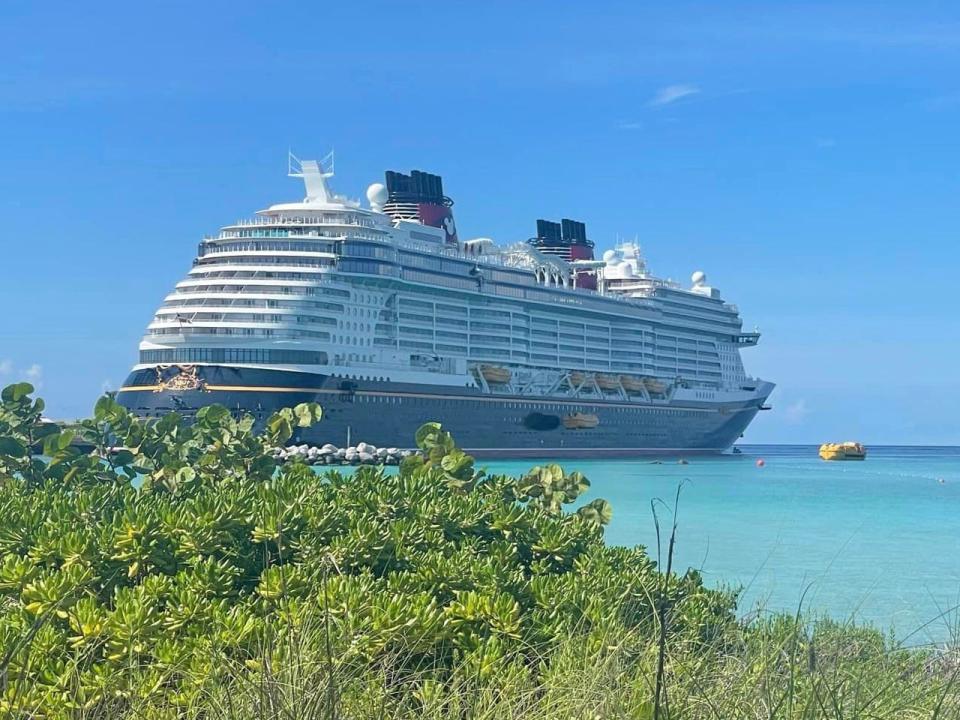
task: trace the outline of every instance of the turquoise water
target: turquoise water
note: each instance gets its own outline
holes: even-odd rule
[[[686,466],[669,459],[653,465],[649,460],[561,461],[566,470],[580,469],[593,483],[587,499],[602,497],[613,503],[614,517],[606,535],[611,543],[646,546],[656,556],[656,536],[650,505],[657,497],[672,507],[678,483],[684,482],[680,497],[675,568],[699,568],[708,584],[743,586],[742,613],[761,604],[766,608],[795,612],[803,599],[803,607],[835,617],[870,622],[911,643],[940,642],[950,638],[960,613],[960,448],[872,447],[865,462],[822,462],[812,446],[743,446],[743,454],[713,458],[690,458]],[[541,461],[477,461],[491,472],[521,473]],[[669,533],[670,511],[660,506],[661,525]],[[765,459],[765,467],[755,467],[757,458]]]

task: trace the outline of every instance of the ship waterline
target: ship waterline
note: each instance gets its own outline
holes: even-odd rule
[[[418,424],[440,420],[464,448],[478,455],[513,457],[626,456],[653,453],[717,453],[728,449],[763,407],[774,385],[745,375],[739,350],[757,343],[759,333],[743,332],[737,308],[723,301],[701,272],[695,273],[689,290],[649,274],[635,244],[627,244],[595,260],[583,223],[538,221],[536,239],[500,248],[485,238],[461,241],[439,177],[423,173],[387,173],[387,187],[375,183],[368,191],[369,209],[331,192],[320,163],[304,161],[291,169],[308,188],[304,201],[273,206],[202,241],[191,271],[164,300],[140,346],[140,360],[119,392],[119,401],[137,414],[154,417],[174,410],[190,418],[202,406],[218,403],[263,422],[275,409],[310,400],[324,407],[324,419],[298,439],[307,442],[368,442],[381,446],[408,447]]]

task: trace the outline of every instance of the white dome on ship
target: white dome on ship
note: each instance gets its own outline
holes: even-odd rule
[[[633,277],[634,273],[633,265],[627,261],[622,261],[617,266],[623,278],[629,278]]]
[[[616,250],[607,250],[603,255],[603,261],[608,265],[613,265],[617,263],[618,258],[618,254]]]
[[[693,273],[691,277],[691,281],[693,285],[701,285],[705,284],[707,279],[706,274],[702,271],[697,270]]]
[[[377,209],[381,207],[387,202],[388,196],[388,191],[384,184],[377,182],[370,184],[366,192],[366,196],[372,208]]]

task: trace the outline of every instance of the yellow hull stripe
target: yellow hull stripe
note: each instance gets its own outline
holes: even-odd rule
[[[212,385],[203,386],[204,390],[214,391],[267,392],[308,393],[334,392],[330,390],[311,388],[295,388],[263,386],[242,386]],[[119,392],[140,391],[144,391],[161,392],[170,389],[160,385],[147,385],[145,386],[128,386],[119,388]]]
[[[531,398],[476,396],[463,396],[399,392],[395,393],[357,390],[352,393],[356,395],[390,397],[491,402],[529,402],[533,404],[610,407],[635,409],[642,408],[650,408],[675,412],[692,412],[715,413],[723,410],[727,413],[736,413],[756,409],[751,407],[729,408],[708,408],[667,406],[654,404],[627,403],[609,403],[592,401]],[[205,385],[205,390],[216,391],[299,393],[342,395],[351,392],[346,390],[323,388],[302,388],[253,386]],[[168,389],[158,385],[128,386],[119,388],[118,392],[141,391],[161,392]]]
[[[282,387],[260,386],[237,386],[215,385],[206,385],[205,388],[211,391],[229,391],[252,392],[260,391],[269,392],[308,393],[313,393],[330,392],[332,391],[313,388],[294,388]]]

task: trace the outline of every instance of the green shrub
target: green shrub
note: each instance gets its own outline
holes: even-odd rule
[[[602,533],[612,511],[603,499],[566,511],[590,486],[585,477],[554,466],[536,468],[520,479],[483,474],[438,424],[427,424],[415,433],[422,455],[408,458],[395,474],[364,466],[348,476],[332,470],[319,476],[303,463],[277,464],[269,450],[320,417],[319,407],[304,404],[271,417],[264,435],[254,435],[252,417],[235,418],[221,406],[204,407],[191,425],[172,414],[151,423],[134,417],[107,396],[98,401],[93,418],[80,423],[74,432],[97,449],[86,455],[70,444],[74,434],[39,423],[42,401],[31,399],[29,385],[4,389],[0,411],[0,637],[5,685],[0,710],[26,712],[71,706],[89,709],[159,694],[172,704],[188,704],[217,680],[218,666],[233,660],[263,672],[264,651],[304,626],[323,622],[327,659],[339,672],[361,674],[388,663],[393,674],[428,671],[441,680],[466,662],[484,677],[506,657],[518,673],[536,671],[537,660],[574,636],[591,648],[633,629],[655,632],[654,596],[659,587],[658,571],[643,550],[605,546]],[[733,597],[704,589],[696,575],[670,579],[666,600],[673,609],[671,632],[700,634],[732,624]],[[43,457],[30,457],[35,444],[42,443]]]
[[[873,629],[764,613],[748,624],[734,621],[735,594],[706,590],[697,572],[666,576],[641,548],[606,547],[602,536],[612,510],[604,500],[581,503],[590,482],[555,465],[535,468],[522,477],[486,476],[437,423],[415,431],[421,455],[406,459],[396,473],[369,467],[318,474],[302,463],[276,464],[270,449],[321,418],[317,405],[281,411],[255,436],[251,417],[236,419],[221,407],[205,408],[190,425],[174,414],[151,422],[135,419],[108,397],[98,401],[93,418],[68,431],[40,421],[43,404],[21,383],[0,394],[0,719],[295,720],[394,718],[409,720],[505,720],[765,718],[906,719],[959,717],[957,651],[903,648]],[[71,442],[78,435],[95,451],[81,454]]]

